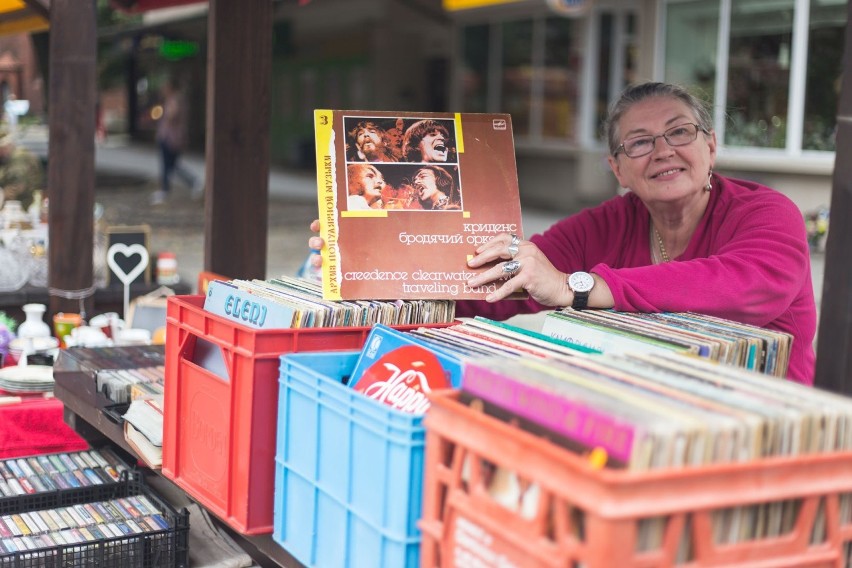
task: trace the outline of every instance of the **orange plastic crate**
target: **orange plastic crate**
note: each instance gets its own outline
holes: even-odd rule
[[[270,534],[273,529],[273,505],[280,356],[286,353],[361,349],[371,327],[257,330],[203,310],[204,296],[169,296],[167,304],[166,358],[164,403],[163,474],[241,534]],[[400,326],[396,329],[411,329],[418,326]]]
[[[852,564],[852,452],[836,453],[640,473],[592,468],[583,457],[459,403],[457,393],[432,393],[432,405],[424,422],[427,430],[425,483],[423,502],[421,566],[427,568],[474,565],[491,566],[598,568],[603,567],[724,566],[776,568],[783,567],[840,567]],[[494,466],[512,470],[519,479],[535,484],[540,491],[536,509],[525,516],[493,501],[486,489],[486,472]],[[751,537],[742,532],[731,542],[719,537],[719,526],[730,528],[731,519],[738,518],[743,532],[772,507],[789,511],[788,522],[771,536]],[[649,547],[645,531],[650,527],[656,529],[656,544]]]

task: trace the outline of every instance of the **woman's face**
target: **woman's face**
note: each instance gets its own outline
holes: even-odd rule
[[[421,156],[423,162],[447,162],[448,149],[445,136],[440,132],[436,130],[425,134],[419,144]]]
[[[631,190],[648,205],[670,203],[702,195],[716,157],[716,143],[715,132],[705,136],[700,130],[695,140],[685,145],[674,147],[669,145],[662,136],[655,139],[651,153],[635,158],[627,157],[622,150],[615,157],[609,156],[608,161],[621,186]],[[645,135],[658,136],[674,126],[698,122],[689,107],[680,100],[666,97],[654,97],[637,103],[624,114],[618,124],[620,142],[633,137]]]

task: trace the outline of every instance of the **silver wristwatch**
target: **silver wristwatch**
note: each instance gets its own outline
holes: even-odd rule
[[[567,283],[574,295],[572,306],[575,309],[583,309],[587,307],[589,294],[595,283],[592,275],[586,272],[579,271],[571,273],[568,277]]]

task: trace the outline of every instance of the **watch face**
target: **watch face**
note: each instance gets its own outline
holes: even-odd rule
[[[594,284],[593,276],[585,272],[573,272],[568,279],[568,284],[572,291],[582,293],[589,292],[592,288]]]

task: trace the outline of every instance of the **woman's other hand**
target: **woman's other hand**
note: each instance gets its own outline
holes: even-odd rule
[[[325,245],[324,240],[317,235],[309,238],[308,245],[311,250],[320,251]],[[322,265],[322,256],[319,254],[311,254],[310,261],[311,266],[319,269]],[[318,233],[320,229],[320,224],[318,219],[311,222],[310,227],[311,232]]]

